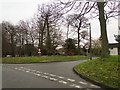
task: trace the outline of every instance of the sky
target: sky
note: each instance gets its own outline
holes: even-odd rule
[[[16,24],[19,22],[17,21],[24,20],[28,20],[33,17],[36,12],[37,12],[37,8],[38,4],[47,3],[49,3],[53,1],[54,0],[0,0],[0,24],[4,19],[4,21],[8,21],[14,24]],[[109,43],[116,43],[114,36],[115,33],[117,36],[118,32],[118,20],[116,19],[112,19],[107,25],[107,31]],[[100,26],[99,21],[98,19],[94,19],[90,21],[91,25],[91,28],[92,36],[94,39],[98,39],[100,36]],[[73,35],[70,35],[70,37],[73,37]],[[67,28],[63,29],[66,30],[66,29]],[[64,32],[66,32],[65,30]]]

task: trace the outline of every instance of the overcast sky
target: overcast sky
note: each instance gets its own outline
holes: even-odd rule
[[[54,0],[0,0],[0,24],[3,20],[8,21],[14,24],[17,24],[19,20],[26,20],[32,18],[35,12],[36,13],[37,11],[37,5],[40,4],[45,3],[49,3]],[[118,20],[116,19],[112,19],[107,26],[108,37],[109,43],[114,43],[117,41],[113,40],[116,38],[114,38],[114,34],[118,34]],[[99,20],[97,19],[95,19],[91,21],[91,26],[92,36],[95,40],[96,39],[100,37],[100,29]]]

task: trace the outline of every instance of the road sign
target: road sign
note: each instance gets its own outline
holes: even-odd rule
[[[39,55],[41,52],[41,50],[39,48],[38,51]]]
[[[39,52],[42,50],[38,49]]]
[[[37,52],[40,54],[42,52]]]
[[[84,47],[86,50],[90,49],[90,47],[87,43]]]

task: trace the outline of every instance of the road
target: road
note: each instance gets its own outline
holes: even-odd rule
[[[73,72],[73,66],[74,66],[87,60],[80,60],[82,61],[78,61],[62,62],[47,63],[43,63],[25,64],[3,64],[2,70],[2,88],[89,88],[87,89],[94,88],[100,88],[100,87],[88,82],[81,78]]]

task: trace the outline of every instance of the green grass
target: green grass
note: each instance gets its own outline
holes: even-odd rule
[[[100,58],[92,60],[90,60],[88,61],[75,66],[75,69],[82,74],[88,77],[100,82],[105,84],[116,88],[120,88],[120,78],[118,74],[120,72],[119,69],[119,64],[120,60],[119,61],[118,57],[120,58],[120,54],[119,56],[112,56],[104,58]]]
[[[88,58],[85,56],[44,56],[40,57],[6,57],[2,58],[2,63],[29,63],[42,62],[53,62],[66,61],[78,60],[82,60]]]

